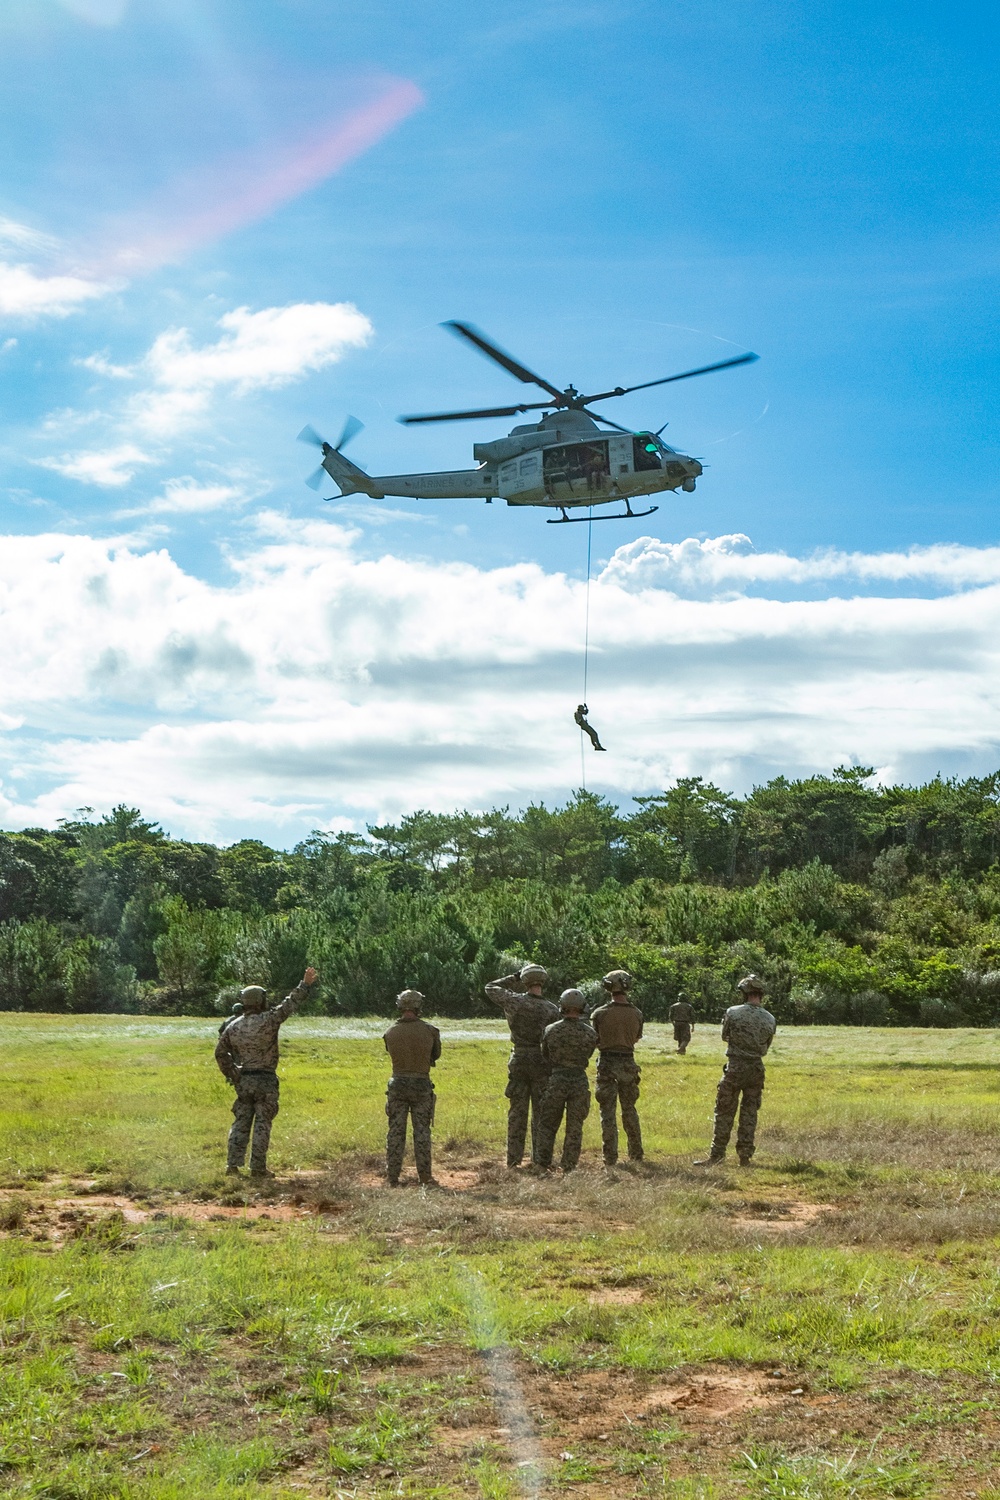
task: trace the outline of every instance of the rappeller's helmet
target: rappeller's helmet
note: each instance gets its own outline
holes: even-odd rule
[[[244,1005],[241,1000],[236,1000],[231,1007],[231,1015],[235,1017],[243,1013]]]
[[[737,983],[736,988],[745,995],[755,993],[762,996],[767,993],[765,983],[758,975],[751,973]]]
[[[265,1008],[267,995],[266,990],[260,986],[247,986],[241,990],[239,1000],[243,1011],[253,1013],[261,1011]]]
[[[541,965],[530,963],[523,966],[520,971],[519,978],[522,984],[527,988],[537,985],[544,985],[548,978],[547,972]]]
[[[568,988],[561,993],[559,1004],[560,1011],[578,1010],[582,1014],[586,1008],[586,999],[582,991],[577,988]]]
[[[413,1011],[419,1012],[423,1005],[425,998],[423,994],[415,989],[407,988],[398,994],[396,1000],[396,1007],[400,1012]]]
[[[603,987],[611,993],[624,993],[629,990],[633,982],[631,974],[624,970],[616,970],[610,972],[603,977],[602,982]]]

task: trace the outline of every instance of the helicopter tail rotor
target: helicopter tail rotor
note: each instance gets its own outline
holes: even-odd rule
[[[329,452],[339,453],[364,427],[364,423],[350,414],[346,420],[337,444],[332,448],[311,425],[306,425],[298,435],[298,440],[319,448],[325,455]],[[317,492],[328,474],[322,463],[319,468],[305,480],[306,485]]]

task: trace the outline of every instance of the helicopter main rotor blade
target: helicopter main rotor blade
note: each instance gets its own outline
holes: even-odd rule
[[[620,396],[636,391],[662,385],[756,361],[760,357],[751,351],[740,356],[728,360],[680,373],[675,375],[625,388],[621,387],[602,393],[581,398],[588,403]]]
[[[554,403],[547,401],[506,407],[443,413],[408,415],[400,417],[396,420],[405,425],[413,425],[426,423],[496,417],[509,417],[530,411],[550,408]]]
[[[496,345],[483,334],[471,325],[451,319],[442,325],[472,343],[479,351],[502,367],[523,383],[532,383],[549,392],[558,399],[562,399],[563,393],[547,381],[532,372]]]
[[[600,414],[592,412],[586,408],[577,408],[596,421],[603,423],[613,428],[617,431],[631,436],[634,435],[631,429],[621,426],[610,419]]]

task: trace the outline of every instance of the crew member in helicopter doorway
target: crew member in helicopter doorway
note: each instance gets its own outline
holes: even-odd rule
[[[597,731],[587,721],[588,705],[584,703],[577,706],[574,716],[575,723],[589,736],[594,750],[603,752],[607,749],[600,742]]]

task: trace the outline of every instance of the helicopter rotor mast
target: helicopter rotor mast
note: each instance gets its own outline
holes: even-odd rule
[[[620,387],[590,395],[583,395],[570,385],[563,391],[531,371],[471,325],[457,320],[451,320],[441,325],[469,342],[480,352],[523,383],[535,385],[549,393],[551,400],[514,405],[506,407],[402,416],[398,419],[404,426],[437,422],[513,416],[531,411],[564,409],[579,411],[622,432],[630,431],[600,414],[587,410],[590,403],[623,396],[631,393],[756,361],[758,356],[751,352],[723,361],[629,387]]]

